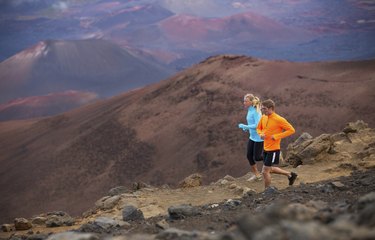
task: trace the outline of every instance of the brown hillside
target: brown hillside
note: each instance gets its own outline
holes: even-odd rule
[[[39,96],[35,96],[24,98],[19,98],[3,104],[0,104],[0,121],[18,120],[23,119],[27,119],[45,116],[50,116],[58,114],[84,105],[93,102],[97,99],[98,95],[92,92],[76,91],[66,91],[64,92],[52,93],[45,95]]]
[[[368,128],[363,121],[348,124],[341,133],[325,134],[315,138],[300,138],[288,146],[288,155],[302,156],[309,152],[302,165],[294,169],[290,166],[284,168],[298,173],[298,177],[293,186],[288,186],[286,177],[281,175],[272,175],[272,187],[265,190],[263,181],[248,182],[251,173],[237,178],[228,175],[208,185],[201,186],[199,174],[193,174],[182,181],[178,188],[155,187],[144,184],[138,184],[127,190],[122,186],[110,189],[107,194],[96,201],[94,205],[80,216],[74,219],[64,212],[41,213],[25,221],[33,224],[25,228],[26,224],[15,223],[3,224],[0,239],[47,239],[82,239],[127,240],[183,239],[206,240],[271,239],[262,233],[266,229],[279,239],[295,239],[295,236],[302,236],[296,239],[374,239],[373,227],[375,223],[374,213],[375,187],[373,183],[375,179],[375,129]],[[138,214],[129,215],[129,204],[136,208]],[[245,216],[258,221],[244,221]],[[79,236],[69,236],[71,229]],[[263,224],[266,219],[272,224]],[[59,234],[68,235],[63,238]]]
[[[242,96],[249,91],[264,98],[273,98],[277,104],[276,111],[287,118],[296,127],[297,133],[289,141],[296,138],[303,132],[308,132],[315,136],[324,132],[330,133],[342,129],[347,122],[363,119],[371,127],[375,126],[375,113],[371,104],[375,99],[375,61],[331,63],[299,63],[266,61],[240,56],[219,56],[213,57],[162,82],[146,87],[57,116],[39,120],[4,122],[0,124],[0,154],[1,221],[8,221],[17,216],[28,216],[37,213],[60,209],[75,215],[86,209],[109,189],[117,185],[128,185],[135,181],[143,181],[155,185],[167,183],[173,185],[192,173],[197,172],[202,174],[206,183],[226,175],[241,176],[250,170],[244,156],[247,135],[237,128],[237,124],[244,121],[246,112],[242,107]]]

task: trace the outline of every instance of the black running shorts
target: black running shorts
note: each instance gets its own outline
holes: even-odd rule
[[[276,150],[274,151],[264,151],[264,165],[270,167],[273,165],[275,165],[279,164],[280,154],[280,150]]]

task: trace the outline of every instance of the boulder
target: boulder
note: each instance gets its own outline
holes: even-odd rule
[[[123,193],[127,193],[130,192],[126,187],[122,186],[119,186],[115,187],[109,190],[108,195],[108,196],[112,196],[110,197],[114,196],[119,195]]]
[[[46,217],[38,216],[39,217],[35,217],[31,219],[32,224],[35,225],[45,225],[45,224],[47,220],[47,219]]]
[[[94,234],[90,233],[84,233],[68,232],[64,232],[62,233],[58,233],[50,235],[47,239],[48,240],[99,240],[99,237]]]
[[[150,188],[151,186],[143,182],[134,182],[132,185],[132,189],[135,191],[145,188]]]
[[[108,210],[114,208],[120,200],[120,196],[116,195],[114,196],[107,196],[102,198],[98,200],[95,204],[96,207],[102,210]]]
[[[299,138],[292,143],[288,145],[286,154],[285,161],[295,167],[302,164],[302,157],[298,154],[302,151],[309,145],[313,142],[312,141],[313,137],[308,133],[305,132],[301,134]]]
[[[122,212],[122,216],[124,221],[133,221],[144,220],[144,216],[142,211],[141,210],[136,208],[136,207],[132,205],[128,205],[126,206],[125,206]]]
[[[161,240],[181,239],[186,240],[206,239],[213,239],[212,236],[209,238],[208,234],[195,231],[187,231],[174,228],[170,228],[161,232],[156,235],[156,239]]]
[[[56,212],[51,212],[47,213],[47,219],[45,223],[47,227],[55,227],[66,226],[70,226],[74,225],[75,221],[70,215],[64,212],[60,211],[54,211]]]
[[[293,220],[302,221],[312,220],[314,217],[317,210],[311,207],[309,207],[303,204],[297,203],[292,203],[282,209],[282,211],[285,217],[285,219],[289,219]]]
[[[194,174],[193,174],[184,179],[183,181],[179,183],[179,187],[182,188],[190,188],[200,186],[202,185],[202,175],[196,173]]]
[[[330,139],[330,135],[328,134],[323,134],[313,140],[309,145],[300,152],[298,154],[299,158],[301,159],[303,164],[309,164],[313,163],[314,160],[320,153],[325,152],[327,153],[331,147],[332,144]]]
[[[94,222],[90,222],[82,225],[79,229],[78,231],[80,232],[95,233],[109,233],[124,224],[121,223],[123,222],[120,222],[111,218],[105,217],[99,217],[95,219]]]
[[[301,145],[309,140],[313,139],[313,138],[309,133],[305,132],[303,132],[295,141],[292,145],[296,146],[300,146]]]
[[[194,216],[199,215],[199,211],[197,208],[187,204],[181,204],[183,205],[172,206],[168,208],[168,212],[171,219],[182,219],[189,216]]]
[[[4,232],[10,232],[15,230],[15,226],[12,224],[5,224],[1,225],[1,230]]]
[[[32,225],[27,219],[23,218],[16,218],[14,221],[14,225],[16,230],[27,230],[32,228]]]
[[[354,133],[358,132],[358,131],[363,129],[368,128],[368,124],[361,120],[359,120],[355,122],[351,122],[347,124],[343,130],[344,133]]]

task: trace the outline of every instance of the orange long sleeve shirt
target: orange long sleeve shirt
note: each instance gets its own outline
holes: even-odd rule
[[[257,127],[257,131],[259,135],[263,134],[265,135],[264,142],[264,151],[271,151],[280,150],[280,145],[281,139],[291,135],[295,133],[295,130],[291,124],[284,118],[274,112],[268,116],[263,114]],[[272,135],[273,137],[275,139],[272,139]]]

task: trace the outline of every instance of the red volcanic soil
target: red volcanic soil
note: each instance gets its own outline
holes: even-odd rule
[[[184,42],[187,44],[195,44],[195,42],[218,42],[227,41],[231,43],[244,41],[267,42],[273,42],[277,39],[278,44],[280,44],[284,41],[291,43],[290,35],[291,37],[292,35],[295,42],[308,39],[312,34],[299,30],[297,31],[291,27],[289,27],[269,18],[249,12],[222,18],[204,18],[186,15],[176,15],[168,18],[160,22],[159,25],[161,29],[166,35],[169,40],[173,42]]]
[[[375,101],[375,61],[298,63],[282,61],[268,61],[242,56],[216,56],[208,59],[164,81],[125,93],[107,100],[103,100],[57,116],[31,121],[0,122],[0,145],[5,147],[0,148],[0,184],[1,194],[0,205],[3,221],[8,221],[17,216],[25,216],[60,209],[75,215],[84,211],[111,188],[118,185],[128,186],[135,181],[141,181],[154,185],[169,184],[173,186],[190,174],[198,172],[204,176],[204,182],[208,183],[228,174],[236,177],[244,175],[249,169],[245,154],[248,135],[236,126],[245,120],[246,111],[242,107],[242,96],[250,91],[262,99],[272,98],[276,103],[276,112],[285,117],[293,124],[297,131],[295,135],[285,140],[283,146],[304,132],[308,132],[314,136],[324,133],[338,132],[349,122],[361,119],[368,123],[370,127],[375,127],[375,112],[371,103]]]
[[[83,105],[92,102],[98,98],[97,94],[91,92],[69,91],[58,93],[52,93],[47,95],[41,96],[36,96],[25,98],[19,98],[11,101],[4,104],[0,104],[0,121],[8,120],[21,119],[27,119],[36,117],[49,116],[61,113]]]

